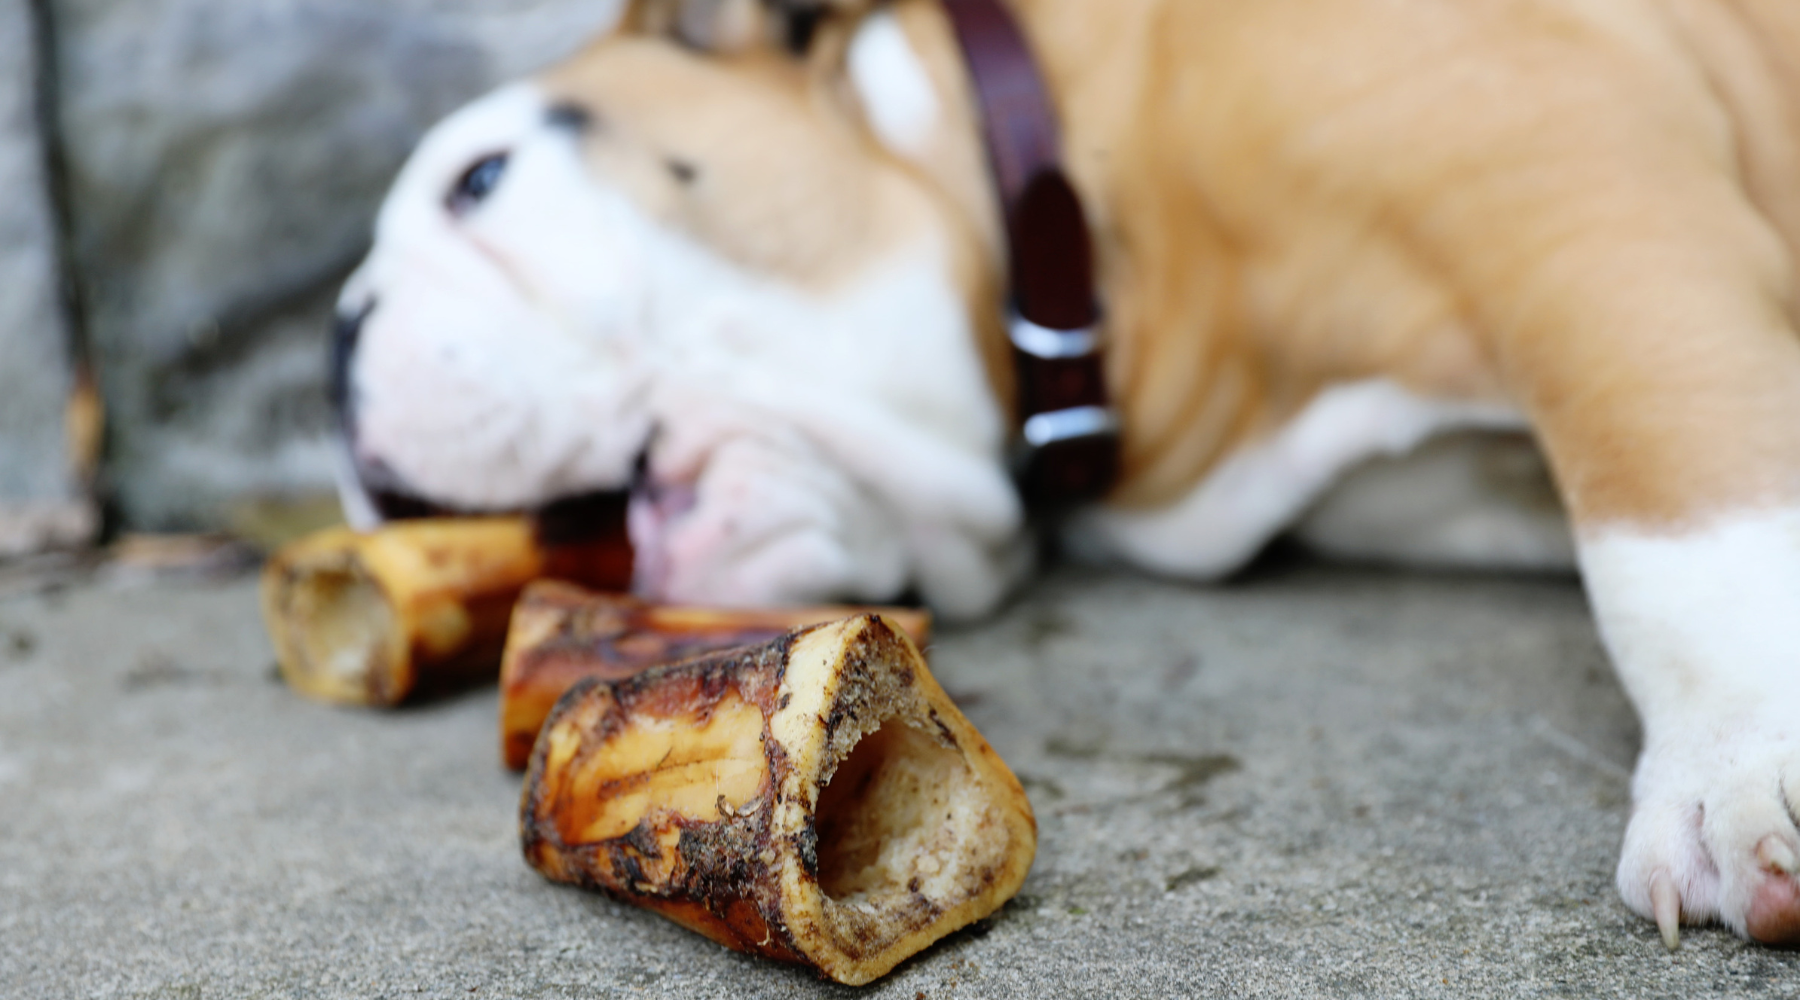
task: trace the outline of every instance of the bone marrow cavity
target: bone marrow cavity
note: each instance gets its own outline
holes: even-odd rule
[[[891,907],[913,898],[944,901],[954,893],[960,873],[970,867],[965,848],[976,841],[975,830],[985,813],[980,790],[957,748],[945,745],[941,737],[897,719],[890,720],[859,740],[822,790],[816,810],[820,888],[832,905],[868,910]]]
[[[346,692],[345,701],[362,696],[368,678],[386,673],[384,660],[398,624],[383,589],[354,560],[328,571],[320,570],[294,580],[285,612],[299,623],[289,631],[296,647],[293,666],[308,676],[322,689]]]

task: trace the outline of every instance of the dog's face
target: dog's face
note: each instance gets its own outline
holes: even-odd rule
[[[516,508],[593,490],[634,488],[631,519],[641,589],[657,599],[750,603],[891,596],[912,583],[949,611],[983,611],[1004,589],[1020,515],[999,468],[1004,428],[971,318],[991,286],[950,203],[867,124],[871,99],[851,82],[859,49],[892,60],[899,30],[891,19],[844,30],[835,51],[795,53],[778,44],[742,43],[727,53],[700,50],[659,33],[624,30],[536,80],[508,86],[457,113],[428,135],[399,177],[377,223],[374,250],[343,291],[341,313],[358,319],[340,360],[347,445],[359,483],[466,510]],[[912,130],[930,127],[922,73],[910,93]]]

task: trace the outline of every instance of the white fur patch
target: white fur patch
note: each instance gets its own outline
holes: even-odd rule
[[[885,10],[873,13],[862,22],[851,42],[847,56],[849,76],[874,132],[889,148],[906,157],[921,157],[940,116],[939,98],[924,65],[894,14]]]
[[[1514,428],[1522,424],[1515,412],[1502,408],[1421,399],[1388,380],[1378,379],[1327,388],[1273,437],[1231,455],[1187,497],[1163,510],[1140,513],[1098,508],[1075,524],[1077,550],[1113,554],[1143,568],[1174,575],[1211,579],[1235,571],[1292,522],[1344,473],[1370,456],[1405,454],[1436,433],[1453,428]]]
[[[643,262],[632,244],[634,215],[617,199],[595,198],[573,137],[544,125],[544,98],[531,84],[505,87],[456,113],[429,134],[403,170],[378,218],[374,249],[346,290],[346,312],[373,303],[349,371],[355,402],[358,458],[390,467],[404,485],[443,502],[474,509],[511,507],[596,488],[624,486],[648,428],[642,371],[628,363],[636,349],[631,312]],[[459,217],[445,209],[445,196],[468,165],[495,153],[507,154],[507,165],[489,199]]]
[[[789,428],[751,424],[737,426],[726,440],[712,448],[691,489],[676,487],[681,501],[673,512],[647,508],[646,498],[634,497],[631,524],[635,549],[643,555],[635,561],[636,591],[685,605],[761,605],[771,594],[796,602],[888,599],[905,587],[909,577],[905,533],[895,510],[833,462],[822,457],[811,440]]]
[[[1621,529],[1586,532],[1579,542],[1580,558],[1599,623],[1624,682],[1648,728],[1659,729],[1669,721],[1693,718],[1696,711],[1735,712],[1777,700],[1800,708],[1800,703],[1800,554],[1800,509],[1747,513],[1716,521],[1706,529],[1677,534],[1650,534]]]
[[[1650,885],[1659,872],[1667,875],[1680,893],[1683,918],[1693,922],[1717,916],[1743,934],[1760,895],[1764,907],[1793,893],[1791,887],[1762,863],[1783,845],[1789,859],[1800,855],[1800,837],[1792,818],[1800,803],[1800,584],[1800,508],[1742,512],[1698,529],[1662,535],[1617,528],[1586,532],[1579,542],[1580,560],[1603,637],[1644,725],[1644,746],[1634,780],[1634,810],[1620,861],[1618,886],[1627,903],[1646,916],[1651,914]]]

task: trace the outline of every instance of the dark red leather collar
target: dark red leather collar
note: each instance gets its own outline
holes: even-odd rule
[[[1064,507],[1100,497],[1112,487],[1119,470],[1118,420],[1105,388],[1099,334],[1101,311],[1093,280],[1092,243],[1083,208],[1061,165],[1057,120],[1041,75],[1019,27],[1000,0],[942,0],[968,63],[983,123],[983,136],[1004,216],[1010,273],[1007,327],[1017,374],[1019,433],[1013,447],[1013,471],[1026,505],[1035,509]]]

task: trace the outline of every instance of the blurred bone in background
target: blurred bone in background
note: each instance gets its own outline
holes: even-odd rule
[[[329,504],[330,474],[324,356],[335,290],[364,253],[378,202],[410,147],[435,120],[483,91],[565,55],[614,21],[617,0],[0,0],[0,555],[85,541],[98,524],[87,485],[99,457],[99,493],[123,530],[188,531],[230,527],[260,505]],[[98,397],[77,392],[83,371],[91,371]],[[96,430],[104,401],[104,442]]]

